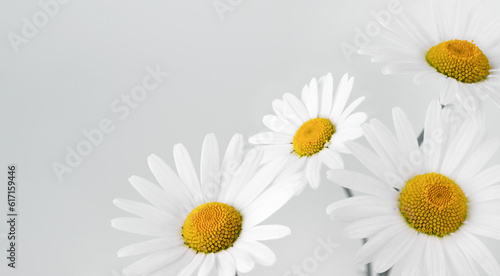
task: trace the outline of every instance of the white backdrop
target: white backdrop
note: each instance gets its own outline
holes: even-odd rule
[[[341,51],[357,46],[366,34],[365,27],[374,21],[373,14],[388,8],[388,0],[322,1],[247,1],[243,0],[171,1],[98,0],[53,2],[49,1],[0,0],[0,73],[0,184],[0,221],[4,221],[7,212],[6,191],[7,165],[13,163],[18,165],[18,226],[17,270],[7,268],[7,258],[0,258],[0,275],[68,275],[97,276],[120,275],[119,270],[141,257],[118,258],[115,251],[124,246],[147,238],[110,228],[111,218],[129,215],[112,205],[114,197],[144,201],[126,180],[133,174],[154,180],[147,166],[147,156],[154,152],[173,166],[172,147],[181,141],[188,149],[195,164],[199,164],[201,144],[206,133],[216,133],[221,148],[225,147],[233,133],[240,132],[247,138],[263,129],[262,116],[272,113],[271,102],[286,92],[298,94],[311,78],[333,73],[335,83],[346,72],[355,77],[353,98],[365,95],[368,99],[358,108],[392,127],[391,109],[398,105],[406,111],[418,132],[423,125],[425,111],[430,100],[438,95],[439,83],[414,86],[411,76],[383,76],[380,71],[382,64],[371,64],[368,57]],[[341,234],[343,224],[333,223],[325,213],[326,205],[345,197],[341,188],[323,178],[320,189],[308,189],[265,222],[287,225],[292,229],[292,236],[267,243],[278,255],[278,262],[272,267],[257,266],[249,275],[284,275],[295,266],[310,262],[316,248],[329,239],[338,245],[324,261],[316,260],[317,266],[307,275],[363,275],[362,267],[355,267],[351,261],[361,241],[344,239]],[[68,153],[89,141],[84,132],[102,128],[102,141],[98,139],[83,158],[66,160]],[[499,109],[487,102],[488,126],[492,135],[500,137],[498,125]],[[428,5],[412,2],[401,5],[429,18]],[[483,239],[496,257],[500,262],[500,241]],[[352,170],[366,171],[355,159],[346,156],[346,167]],[[58,177],[53,168],[54,161],[72,168]],[[6,236],[2,235],[0,256],[7,256]],[[380,39],[376,36],[365,36],[365,44],[377,43]],[[8,233],[7,223],[0,223],[0,233]],[[143,95],[136,86],[148,87]],[[491,163],[500,163],[499,152]],[[401,271],[397,265],[392,275],[398,275]]]

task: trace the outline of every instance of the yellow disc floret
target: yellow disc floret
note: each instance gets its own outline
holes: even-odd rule
[[[199,253],[215,253],[230,248],[240,235],[242,228],[242,215],[233,207],[223,203],[215,202],[211,202],[199,206],[193,210],[187,217],[182,228],[182,235],[187,246],[195,251]]]
[[[420,232],[438,237],[442,237],[458,230],[465,220],[467,215],[467,199],[462,190],[454,181],[443,175],[434,173],[426,173],[428,174],[419,175],[408,181],[401,193],[399,200],[401,213],[411,227]]]
[[[323,118],[314,118],[306,122],[297,130],[293,139],[293,146],[295,153],[302,157],[303,156],[311,156],[320,152],[330,140],[336,129],[329,119]]]
[[[439,73],[463,83],[476,83],[485,80],[488,76],[491,68],[488,59],[478,47],[472,42],[464,40],[458,40],[454,40],[446,41],[432,47],[427,53],[426,59],[429,64],[436,69]]]

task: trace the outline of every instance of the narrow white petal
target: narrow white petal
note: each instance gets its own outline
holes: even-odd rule
[[[221,251],[216,254],[217,261],[218,275],[221,276],[234,276],[236,272],[235,262],[234,259],[231,254],[230,254],[226,251]]]
[[[354,239],[358,239],[367,238],[376,234],[380,232],[388,227],[398,223],[402,222],[401,218],[394,216],[387,215],[385,216],[381,216],[371,217],[364,219],[358,220],[349,224],[345,227],[343,231],[343,235],[347,238]]]
[[[174,261],[164,265],[161,268],[150,274],[142,274],[140,275],[156,276],[175,275],[186,266],[193,260],[196,254],[195,251],[191,250],[186,250],[181,256]],[[185,248],[187,247],[182,247]]]
[[[166,238],[165,237],[161,238],[154,239],[129,245],[120,249],[117,253],[118,257],[125,257],[149,253],[170,248],[175,247],[181,246],[184,242],[180,235],[178,236],[173,236]]]
[[[332,169],[340,169],[344,168],[344,162],[341,156],[338,152],[331,148],[324,148],[318,155],[320,160],[329,168]]]
[[[285,93],[283,96],[284,104],[284,109],[283,111],[287,119],[297,122],[299,121],[304,122],[308,121],[310,118],[306,108],[302,102],[294,95],[289,93]]]
[[[500,145],[500,140],[491,138],[487,140],[480,144],[473,154],[466,159],[464,164],[461,168],[459,172],[458,176],[456,180],[459,183],[467,183],[471,181],[473,177],[477,174],[490,159],[497,150]]]
[[[251,228],[244,230],[241,235],[242,238],[248,240],[256,240],[258,241],[279,239],[287,236],[291,234],[290,228],[280,225],[258,225],[260,226],[255,226]]]
[[[343,121],[350,116],[353,111],[367,98],[363,96],[358,98],[349,105],[343,112],[339,120],[341,122]]]
[[[480,241],[477,238],[465,231],[461,231],[459,235],[456,235],[457,243],[462,250],[471,257],[490,275],[500,275],[500,267],[495,259],[492,255],[488,248]]]
[[[255,260],[259,264],[265,266],[269,266],[273,265],[276,261],[276,256],[273,251],[263,244],[257,241],[244,240],[240,238],[235,242],[234,247],[249,253]]]
[[[320,112],[319,117],[324,118],[328,118],[330,115],[332,107],[333,101],[333,78],[331,73],[328,73],[325,78],[322,91],[321,104]]]
[[[215,253],[205,254],[205,258],[198,271],[198,276],[208,276],[212,270],[215,264],[216,259],[216,255]]]
[[[408,118],[401,108],[393,108],[393,119],[397,137],[405,153],[406,157],[410,158],[412,153],[420,151],[418,146],[417,137],[412,125]]]
[[[174,159],[178,174],[180,178],[184,183],[192,195],[195,202],[198,205],[205,203],[204,195],[201,192],[201,186],[198,177],[191,159],[189,154],[186,148],[182,144],[178,144],[174,146],[173,153]]]
[[[317,189],[319,186],[320,179],[321,161],[318,156],[317,154],[307,158],[306,164],[306,177],[310,185],[313,189]]]
[[[189,248],[181,246],[174,249],[170,249],[165,251],[156,252],[149,255],[136,262],[124,269],[124,273],[132,275],[140,274],[141,275],[148,274],[168,265],[173,262],[177,259],[181,257]]]
[[[255,174],[256,173],[263,156],[263,150],[255,148],[248,152],[244,159],[244,160],[240,167],[235,171],[229,172],[225,172],[229,175],[225,176],[231,179],[228,183],[229,185],[220,188],[225,191],[224,198],[221,198],[221,201],[226,203],[230,205],[234,202],[241,191]]]
[[[249,205],[245,209],[241,210],[244,217],[244,228],[250,228],[258,224],[273,214],[283,206],[296,192],[298,186],[301,182],[298,180],[291,183],[277,184],[270,187],[265,191]]]
[[[205,254],[196,254],[192,261],[177,274],[179,276],[191,276],[198,268],[203,262],[205,257]]]
[[[360,249],[356,254],[353,261],[357,264],[365,264],[372,261],[376,259],[376,258],[379,253],[394,236],[404,230],[407,226],[402,224],[397,224],[389,227],[372,238],[364,245]]]
[[[343,112],[348,100],[351,93],[354,81],[354,77],[349,79],[348,74],[344,74],[344,75],[339,83],[334,99],[334,103],[333,106],[332,111],[329,118],[334,122],[338,122],[340,117]]]
[[[170,195],[173,201],[179,203],[184,210],[190,211],[195,208],[196,204],[191,194],[185,185],[167,164],[161,159],[155,155],[150,155],[148,158],[148,163],[151,170],[158,182],[162,187],[166,194]],[[159,191],[155,191],[155,193],[158,193],[156,197],[163,194]],[[133,182],[134,188],[137,183],[134,183]],[[133,180],[131,177],[131,184]],[[169,201],[164,199],[163,199],[163,201]],[[141,180],[138,177],[137,180]],[[146,185],[143,182],[142,185]]]
[[[393,215],[396,213],[395,208],[395,203],[391,200],[370,196],[358,196],[338,201],[328,206],[326,212],[330,215],[331,219],[337,221],[352,222],[361,219],[377,216]]]
[[[386,184],[378,180],[373,178],[357,172],[340,169],[338,170],[331,170],[327,172],[327,178],[339,185],[347,188],[369,194],[386,198],[393,198],[397,196],[397,192]]]
[[[143,203],[125,199],[116,199],[112,202],[119,208],[130,213],[155,222],[173,225],[177,225],[177,223],[180,219],[178,217],[174,217],[172,214],[168,213],[150,205]]]
[[[296,126],[292,124],[292,123],[285,119],[274,115],[267,115],[263,117],[263,121],[264,125],[274,132],[284,133],[292,136],[295,134]]]
[[[427,241],[425,256],[425,261],[427,264],[427,275],[433,276],[437,276],[446,275],[446,265],[445,258],[440,238],[432,236],[431,235]]]
[[[427,235],[418,235],[414,246],[407,259],[407,261],[403,269],[402,275],[414,276],[418,276],[419,269],[422,267],[422,260],[425,255],[423,254],[426,250],[427,241],[430,237]]]
[[[200,173],[202,192],[208,202],[214,201],[218,196],[220,181],[219,152],[217,140],[214,134],[207,134],[203,142],[201,155],[200,168]]]
[[[125,218],[116,218],[111,221],[111,226],[116,229],[127,232],[149,236],[161,237],[168,236],[172,234],[171,229],[162,224],[141,218],[129,218],[123,217]]]
[[[155,206],[162,210],[169,211],[174,213],[177,211],[183,210],[186,211],[195,206],[187,196],[183,197],[178,196],[176,200],[172,195],[177,195],[183,189],[169,191],[167,192],[156,185],[152,183],[145,179],[138,176],[130,176],[129,181],[136,190],[148,201]]]
[[[374,270],[379,273],[383,273],[389,269],[403,257],[407,252],[414,244],[417,240],[417,232],[412,229],[404,228],[401,232],[397,233],[385,246],[379,253],[374,263]]]
[[[315,78],[313,78],[308,86],[305,87],[306,89],[302,91],[302,99],[307,109],[309,116],[309,118],[317,118],[318,116],[318,108],[319,110],[318,101],[318,84]]]
[[[241,273],[247,273],[251,271],[255,266],[255,261],[249,253],[234,246],[230,248],[226,251],[229,253],[233,256],[235,263],[236,270]]]

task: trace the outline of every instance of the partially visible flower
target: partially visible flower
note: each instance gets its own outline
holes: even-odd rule
[[[355,263],[373,262],[375,270],[379,273],[386,271],[406,255],[407,259],[402,275],[478,275],[478,267],[483,269],[488,275],[500,275],[500,267],[494,257],[476,235],[500,239],[500,165],[483,168],[500,145],[499,140],[486,137],[484,127],[475,123],[472,119],[466,120],[460,128],[454,129],[446,119],[449,108],[443,108],[436,99],[429,107],[425,122],[425,133],[422,145],[418,145],[413,127],[401,109],[395,108],[393,113],[396,136],[376,119],[363,126],[364,134],[374,151],[353,142],[346,145],[353,153],[376,177],[369,176],[356,172],[344,170],[333,170],[326,173],[329,179],[342,186],[365,194],[333,203],[326,210],[334,220],[349,222],[343,231],[346,237],[355,239],[368,238],[368,242],[355,255]]]
[[[262,151],[254,149],[243,158],[243,139],[241,135],[235,135],[229,145],[221,165],[219,161],[219,151],[217,141],[214,134],[206,135],[202,149],[199,179],[186,148],[181,144],[174,146],[174,157],[177,170],[176,175],[165,162],[155,155],[149,156],[148,161],[150,168],[161,187],[137,176],[132,176],[129,180],[134,187],[150,204],[116,198],[113,203],[122,209],[139,217],[131,218],[117,218],[112,221],[112,226],[117,229],[133,233],[156,237],[154,239],[124,247],[118,251],[118,256],[123,257],[148,253],[147,256],[126,268],[124,272],[128,275],[191,275],[198,271],[196,275],[205,276],[215,269],[220,276],[234,276],[236,272],[246,273],[253,269],[256,263],[267,266],[272,265],[276,260],[275,254],[259,241],[283,238],[291,233],[288,227],[277,225],[258,225],[280,208],[294,195],[301,178],[301,174],[278,175],[280,171],[276,166],[276,162],[261,167]]]
[[[443,84],[439,97],[441,104],[446,105],[458,101],[467,111],[472,112],[482,107],[482,100],[488,98],[495,102],[500,108],[500,49],[499,45],[500,35],[498,31],[498,18],[491,18],[482,5],[468,11],[463,8],[464,1],[458,0],[431,0],[434,25],[434,30],[427,30],[405,10],[398,16],[394,17],[393,24],[385,25],[381,34],[390,41],[390,46],[371,46],[360,49],[358,53],[372,56],[372,61],[386,63],[382,70],[383,74],[414,74],[414,83],[419,84],[436,79],[441,79]]]
[[[265,115],[262,122],[272,131],[260,133],[251,137],[248,141],[253,144],[264,145],[265,154],[265,161],[279,159],[300,169],[305,166],[305,176],[312,188],[318,188],[320,180],[320,170],[323,163],[331,169],[343,168],[344,164],[340,152],[347,153],[344,142],[358,138],[363,135],[360,126],[367,118],[366,114],[361,112],[352,113],[365,97],[360,97],[346,107],[353,86],[354,78],[349,79],[346,73],[340,81],[335,96],[333,92],[333,76],[329,74],[317,81],[314,77],[308,86],[304,86],[302,93],[302,101],[292,94],[287,93],[283,95],[283,100],[277,99],[272,102],[275,115]]]

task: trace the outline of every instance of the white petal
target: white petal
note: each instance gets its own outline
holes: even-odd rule
[[[261,225],[246,229],[242,232],[241,237],[247,240],[256,240],[258,241],[279,239],[287,236],[291,234],[290,228],[280,225]]]
[[[343,231],[343,235],[347,238],[354,239],[358,239],[367,238],[376,234],[380,232],[388,227],[398,223],[401,223],[401,219],[396,216],[378,216],[374,217],[371,217],[353,222],[349,224],[345,227]]]
[[[308,121],[310,118],[306,108],[302,102],[295,96],[294,95],[289,93],[285,93],[283,96],[284,103],[284,107],[283,111],[286,118],[293,122],[304,122]],[[300,124],[297,125],[301,125],[301,123]]]
[[[425,261],[427,264],[427,275],[433,276],[437,276],[446,275],[446,265],[444,253],[442,247],[440,238],[432,236],[431,235],[427,241],[425,256]]]
[[[177,273],[190,263],[194,258],[196,254],[195,251],[191,250],[186,250],[181,256],[174,261],[167,264],[165,264],[158,270],[150,274],[140,274],[142,275],[155,276],[174,275]],[[184,250],[186,247],[183,246]]]
[[[340,118],[339,117],[339,122],[341,122],[345,120],[345,119],[349,117],[356,107],[357,107],[367,98],[363,96],[358,98],[349,105],[343,112]]]
[[[444,140],[440,137],[444,136],[444,132],[442,119],[441,114],[442,116],[441,104],[437,100],[433,100],[429,106],[427,110],[425,121],[425,126],[424,139],[421,147],[425,154],[426,162],[425,162],[427,171],[437,171],[440,165],[441,154],[441,150]],[[430,150],[426,151],[426,146],[432,146]]]
[[[325,78],[322,91],[321,104],[320,112],[319,117],[324,118],[328,118],[330,115],[332,107],[333,101],[333,81],[332,74],[328,73]]]
[[[205,258],[198,271],[198,276],[208,276],[212,270],[215,264],[216,259],[216,255],[215,253],[205,254]]]
[[[276,261],[276,255],[268,247],[261,243],[257,241],[251,241],[240,238],[235,242],[234,247],[249,253],[255,260],[259,264],[265,266],[269,266],[273,265]]]
[[[346,104],[349,98],[353,86],[354,78],[349,78],[347,74],[345,74],[340,81],[334,98],[334,102],[332,111],[329,118],[334,122],[338,122],[338,120],[343,112]]]
[[[464,159],[465,163],[461,169],[456,180],[459,183],[468,183],[483,167],[490,159],[497,150],[500,144],[500,140],[496,139],[488,139],[479,145],[475,152],[465,160]]]
[[[330,216],[332,220],[350,222],[375,216],[395,215],[395,203],[391,200],[369,196],[355,196],[357,197],[348,198],[329,205],[326,211]]]
[[[244,217],[243,225],[244,223],[244,228],[250,228],[256,225],[266,219],[273,214],[278,210],[295,194],[300,181],[298,180],[292,183],[278,184],[274,185],[270,187],[265,191],[254,201],[250,205],[241,211]]]
[[[255,262],[251,255],[247,252],[238,248],[233,246],[226,251],[229,253],[233,256],[235,262],[236,270],[241,273],[246,273],[252,270],[255,266]]]
[[[296,130],[296,126],[292,124],[292,123],[285,119],[274,115],[267,115],[263,117],[263,121],[264,125],[274,132],[284,133],[290,135],[294,135]]]
[[[143,203],[125,199],[116,199],[112,201],[117,207],[132,214],[139,216],[146,219],[160,223],[173,225],[177,225],[179,218],[175,217],[170,214],[150,205]]]
[[[155,251],[164,250],[169,248],[181,246],[184,242],[180,236],[174,236],[166,238],[159,238],[142,242],[136,243],[122,248],[117,252],[118,257],[125,257],[143,254],[146,253],[150,253]]]
[[[372,195],[378,196],[386,198],[393,198],[397,196],[397,192],[384,183],[378,180],[373,178],[357,172],[340,169],[341,170],[331,170],[327,172],[327,178],[331,180],[340,186]]]
[[[389,227],[372,238],[364,245],[360,249],[356,254],[353,261],[357,264],[365,264],[372,261],[376,259],[376,257],[379,253],[394,236],[405,229],[404,228],[408,226],[402,224],[397,224]]]
[[[190,211],[195,208],[196,204],[191,194],[188,190],[185,185],[165,162],[156,155],[150,155],[148,158],[148,163],[151,170],[158,182],[167,193],[165,194],[169,194],[174,201],[179,203],[184,210]],[[157,193],[158,193],[156,197],[163,194],[157,191],[151,191]],[[138,188],[134,185],[139,183],[133,183],[134,187]],[[130,180],[132,184],[132,177]],[[142,185],[146,185],[143,182]]]
[[[183,198],[184,197],[178,197],[177,200],[172,196],[168,193],[175,195],[179,193],[179,190],[173,190],[171,193],[161,189],[161,188],[145,179],[138,176],[130,176],[129,181],[136,190],[147,200],[152,204],[160,209],[174,213],[177,211],[182,210],[186,211],[192,209],[194,206],[187,196]]]
[[[214,201],[218,196],[220,181],[219,154],[219,149],[218,145],[217,140],[214,134],[208,134],[205,138],[203,142],[201,155],[200,168],[200,172],[202,192],[208,202]]]
[[[200,183],[189,154],[186,148],[181,144],[174,145],[173,154],[178,174],[180,178],[184,183],[192,195],[197,205],[205,203],[204,195],[201,192],[201,188]]]
[[[494,166],[484,170],[479,173],[473,178],[468,186],[470,187],[470,193],[486,188],[497,183],[500,183],[500,165],[496,165]]]
[[[111,226],[119,230],[127,232],[149,236],[161,237],[168,236],[172,234],[171,229],[162,224],[151,221],[141,218],[116,218],[111,221]]]
[[[260,149],[254,148],[246,155],[242,164],[236,171],[232,172],[227,172],[231,175],[226,176],[231,179],[228,186],[223,187],[221,189],[225,191],[224,196],[225,197],[220,200],[230,205],[236,200],[239,194],[245,186],[256,173],[263,156],[263,151]]]
[[[284,157],[280,158],[277,158],[269,163],[262,166],[260,168],[256,173],[253,173],[253,176],[245,186],[243,186],[236,199],[234,202],[238,204],[242,209],[246,207],[260,194],[267,188],[281,171],[286,163]]]
[[[156,252],[149,255],[136,262],[124,269],[124,273],[133,275],[138,274],[143,275],[148,274],[161,268],[173,262],[177,259],[181,257],[188,249],[187,247],[181,246],[174,249],[170,249],[165,251]]]
[[[249,140],[250,143],[259,145],[261,144],[270,145],[274,145],[291,144],[293,140],[293,136],[290,135],[285,133],[273,132],[262,132],[250,137]]]
[[[306,165],[306,177],[310,185],[313,189],[317,189],[319,186],[320,178],[321,162],[317,154],[307,158]]]
[[[307,109],[309,116],[309,118],[317,118],[318,116],[318,108],[319,110],[318,101],[318,84],[315,78],[313,78],[308,86],[305,87],[306,89],[302,91],[302,99]]]
[[[379,273],[385,272],[389,269],[403,257],[406,253],[414,244],[417,240],[417,233],[413,229],[405,228],[400,232],[395,235],[392,238],[379,253],[374,263],[374,270]]]
[[[236,271],[234,259],[231,254],[230,254],[226,251],[221,251],[216,254],[217,259],[218,275],[221,276],[234,276]]]
[[[339,169],[344,168],[344,164],[343,160],[341,156],[338,152],[331,148],[324,148],[318,155],[320,160],[329,168],[332,169]]]
[[[394,124],[397,136],[400,143],[401,144],[406,155],[409,159],[411,153],[419,152],[419,148],[415,133],[413,127],[408,118],[401,108],[393,108],[393,114]]]
[[[196,270],[203,262],[205,257],[205,254],[196,254],[192,261],[177,274],[179,276],[191,276]]]
[[[423,266],[421,263],[424,256],[424,253],[426,249],[427,241],[430,237],[427,235],[418,235],[414,247],[408,256],[407,261],[403,269],[402,275],[414,276],[418,276],[419,269]]]
[[[465,252],[477,262],[489,275],[500,275],[500,267],[495,259],[492,255],[488,248],[480,241],[475,237],[465,231],[461,231],[460,235],[456,235],[457,241],[457,245]]]

